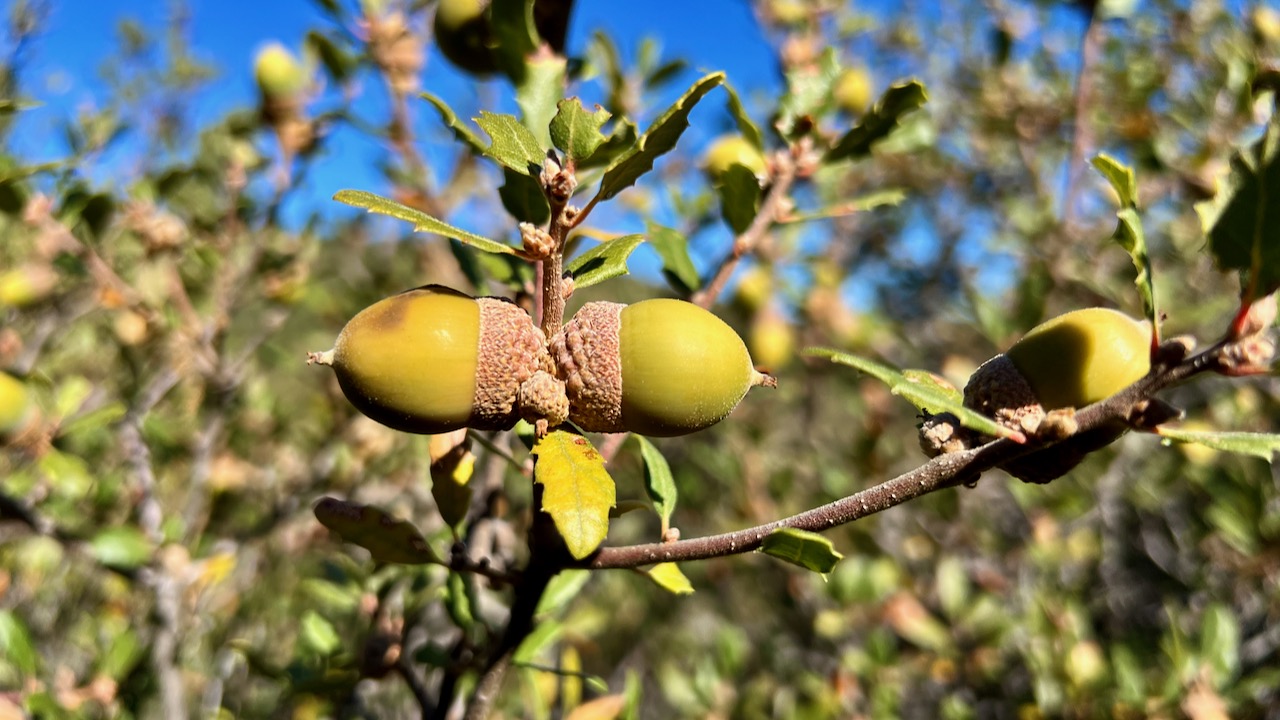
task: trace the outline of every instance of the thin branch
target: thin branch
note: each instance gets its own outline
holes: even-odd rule
[[[819,532],[866,517],[938,490],[977,481],[982,472],[1054,444],[1050,442],[1019,444],[1006,438],[962,452],[941,455],[919,467],[885,482],[823,506],[786,518],[735,532],[674,542],[603,548],[575,565],[592,569],[631,568],[662,562],[687,561],[747,553],[758,549],[767,535],[783,527]],[[1119,419],[1127,419],[1154,393],[1199,373],[1219,369],[1224,345],[1220,343],[1201,354],[1171,366],[1156,367],[1145,377],[1114,396],[1079,410],[1075,415],[1078,435]]]
[[[731,253],[724,259],[706,286],[691,297],[692,302],[704,308],[713,305],[742,258],[753,251],[781,215],[796,176],[796,161],[788,154],[779,152],[773,164],[775,171],[759,210],[749,226],[734,240]]]

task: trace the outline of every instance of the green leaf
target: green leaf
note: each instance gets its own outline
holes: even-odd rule
[[[626,259],[644,240],[644,236],[639,234],[618,237],[604,242],[578,256],[566,265],[566,271],[573,277],[575,291],[604,281],[627,274]]]
[[[106,643],[106,648],[97,663],[96,672],[117,681],[121,681],[133,671],[145,655],[146,649],[138,639],[137,634],[131,629],[127,629],[113,637]],[[0,649],[0,655],[4,651]]]
[[[332,655],[341,647],[342,639],[329,621],[314,611],[307,611],[302,617],[300,625],[300,637],[306,646],[318,654],[326,656]]]
[[[927,371],[911,371],[903,372],[870,360],[829,348],[808,348],[803,351],[806,355],[826,358],[836,363],[851,366],[880,380],[889,386],[892,393],[901,396],[920,409],[935,414],[946,412],[955,415],[963,425],[989,436],[1012,439],[1017,442],[1025,442],[1025,435],[997,423],[993,420],[962,405],[954,388],[948,388],[937,383]]]
[[[823,536],[813,532],[791,528],[778,528],[764,538],[761,549],[764,553],[798,566],[824,575],[831,572],[843,555],[835,550],[831,541]]]
[[[585,437],[561,430],[554,430],[534,444],[532,452],[537,458],[535,481],[543,486],[542,510],[550,514],[570,553],[576,559],[582,559],[596,550],[606,537],[608,529],[608,511],[616,502],[614,481],[605,468],[604,459]]]
[[[357,67],[356,59],[339,46],[330,38],[313,30],[307,33],[305,40],[305,45],[314,51],[327,71],[334,81],[340,84],[349,79]]]
[[[499,196],[505,209],[519,222],[528,222],[538,226],[546,224],[550,218],[550,207],[538,180],[503,167],[504,184],[499,188]]]
[[[542,652],[549,647],[563,635],[565,628],[562,622],[552,620],[539,623],[523,640],[513,655],[513,662],[525,665],[533,663]]]
[[[623,117],[615,121],[613,130],[603,144],[599,146],[591,156],[578,164],[578,170],[607,166],[623,154],[631,150],[638,140],[638,133],[636,125]]]
[[[701,287],[701,279],[688,251],[688,240],[684,235],[674,229],[650,223],[647,228],[648,240],[663,262],[663,274],[674,288],[683,295],[690,294]]]
[[[39,657],[29,632],[23,621],[10,610],[0,610],[0,655],[10,663],[23,675],[33,676],[37,673]]]
[[[1236,432],[1198,431],[1162,426],[1156,428],[1157,434],[1166,439],[1181,442],[1200,444],[1213,449],[1257,457],[1275,463],[1276,456],[1280,451],[1280,434]]]
[[[492,143],[484,151],[485,155],[493,159],[505,167],[520,173],[536,177],[541,173],[546,150],[528,128],[519,121],[515,116],[481,111],[480,117],[475,119],[477,123],[490,137]]]
[[[365,191],[353,190],[342,190],[334,195],[334,199],[349,205],[365,209],[372,213],[385,215],[410,222],[416,232],[429,232],[462,242],[489,253],[514,254],[515,249],[507,245],[452,226],[427,214],[394,201]]]
[[[557,613],[578,596],[585,585],[591,578],[592,572],[584,569],[568,569],[560,572],[550,581],[537,607],[536,616],[541,616]]]
[[[734,87],[726,81],[724,87],[728,95],[727,107],[737,126],[739,133],[758,150],[763,152],[765,148],[763,135],[760,129],[751,119],[742,103],[739,95]]]
[[[443,123],[452,130],[456,138],[468,146],[477,154],[485,154],[488,148],[484,141],[462,122],[448,104],[438,97],[430,93],[424,92],[419,95],[435,107]]]
[[[1132,169],[1111,156],[1101,152],[1090,161],[1093,165],[1109,182],[1118,196],[1121,207],[1136,207],[1138,199],[1135,173]]]
[[[692,594],[694,589],[691,583],[675,563],[668,562],[658,564],[646,570],[640,570],[660,587],[676,595]]]
[[[469,631],[476,626],[475,612],[473,612],[472,595],[467,578],[460,572],[451,571],[446,581],[444,602],[446,610],[452,622],[460,629]]]
[[[1232,158],[1230,172],[1214,200],[1199,204],[1196,208],[1209,241],[1208,245],[1218,267],[1223,270],[1235,269],[1242,273],[1242,287],[1253,289],[1253,297],[1264,297],[1280,287],[1280,115],[1273,114],[1263,136],[1251,147],[1239,150]]]
[[[891,85],[871,109],[862,117],[857,125],[840,138],[824,157],[824,162],[831,163],[847,159],[862,157],[870,153],[872,145],[892,132],[902,117],[926,104],[927,96],[924,85],[915,79]]]
[[[808,212],[791,214],[779,220],[780,224],[794,223],[845,216],[884,206],[896,206],[902,203],[907,197],[905,191],[895,188],[891,188],[873,192],[860,197],[821,209]]]
[[[577,97],[560,100],[557,106],[557,112],[550,124],[550,134],[553,144],[564,153],[568,161],[575,164],[590,157],[606,139],[600,129],[611,116],[609,112],[597,105],[593,112],[588,112]]]
[[[716,190],[721,202],[721,214],[726,223],[735,234],[739,235],[746,231],[758,213],[762,195],[762,191],[758,179],[752,170],[743,165],[735,163],[717,178]]]
[[[557,103],[562,99],[565,86],[566,62],[564,58],[556,56],[529,61],[526,67],[527,72],[516,88],[516,101],[521,110],[523,122],[544,150],[551,147],[552,143],[549,126],[557,111]],[[539,171],[542,165],[539,159]]]
[[[1238,621],[1230,608],[1220,603],[1212,603],[1205,609],[1201,622],[1201,656],[1207,660],[1213,674],[1213,685],[1221,690],[1235,676],[1239,669],[1239,657],[1241,632]]]
[[[785,139],[794,140],[808,133],[815,127],[817,117],[833,105],[833,86],[842,71],[834,48],[827,48],[815,63],[800,65],[789,70],[786,75],[786,91],[779,101],[776,127]]]
[[[610,199],[626,188],[634,184],[637,179],[652,168],[656,158],[672,149],[688,124],[688,117],[693,108],[711,89],[723,83],[725,76],[723,72],[715,72],[700,78],[671,106],[651,124],[630,149],[614,161],[605,172],[598,194],[602,200]]]
[[[664,537],[670,526],[670,519],[678,500],[678,492],[668,463],[662,453],[651,441],[640,435],[632,435],[640,447],[643,460],[645,464],[645,480],[646,490],[661,521],[661,532]]]
[[[1120,199],[1121,206],[1117,213],[1118,223],[1112,238],[1128,252],[1137,271],[1135,282],[1143,302],[1145,316],[1157,330],[1158,342],[1159,314],[1154,295],[1154,282],[1150,257],[1147,248],[1141,219],[1137,212],[1137,192],[1135,175],[1132,169],[1105,154],[1099,154],[1093,158],[1092,163],[1108,180]]]
[[[324,497],[314,506],[314,513],[321,524],[341,536],[345,540],[369,550],[375,562],[405,564],[441,563],[435,553],[417,528],[409,521],[397,519],[378,507],[349,502],[330,497]]]
[[[150,560],[155,549],[153,544],[140,529],[129,525],[105,529],[93,537],[89,544],[90,553],[103,565],[114,568],[129,569],[140,567]]]

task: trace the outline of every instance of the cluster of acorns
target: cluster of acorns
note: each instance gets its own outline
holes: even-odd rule
[[[435,434],[463,428],[509,430],[523,417],[542,433],[569,420],[586,432],[631,432],[658,437],[688,434],[709,427],[728,415],[752,386],[777,384],[773,377],[755,370],[743,341],[727,324],[703,308],[680,300],[654,299],[629,305],[607,302],[589,302],[549,341],[525,311],[510,300],[490,297],[474,298],[446,287],[433,285],[407,291],[380,301],[358,313],[342,330],[332,350],[310,354],[308,361],[332,366],[344,394],[359,411],[387,426],[409,432]]]

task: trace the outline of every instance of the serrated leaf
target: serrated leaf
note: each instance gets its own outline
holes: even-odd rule
[[[752,121],[743,104],[737,91],[730,83],[726,82],[724,86],[728,96],[727,103],[727,108],[734,119],[739,133],[758,150],[763,152],[765,148],[763,134],[757,125]]]
[[[341,647],[341,638],[330,622],[314,611],[307,611],[301,619],[300,628],[300,636],[304,643],[318,654],[327,656],[331,655]]]
[[[3,657],[25,676],[34,676],[38,669],[39,657],[29,632],[24,622],[10,610],[0,610],[0,657]]]
[[[330,497],[323,497],[314,508],[314,513],[321,524],[342,537],[346,541],[368,549],[375,561],[386,563],[409,564],[441,563],[430,546],[417,528],[409,521],[397,519],[378,507],[349,502]]]
[[[1263,297],[1280,287],[1280,115],[1273,114],[1262,138],[1250,147],[1239,150],[1232,158],[1230,171],[1215,199],[1196,206],[1209,241],[1209,249],[1220,269],[1241,271],[1243,288],[1252,286],[1253,297]]]
[[[723,83],[725,76],[723,72],[715,72],[700,78],[671,106],[654,121],[630,149],[614,161],[605,172],[598,194],[601,200],[610,199],[626,188],[634,184],[636,180],[651,169],[655,160],[673,148],[688,124],[688,117],[693,108],[711,89]]]
[[[857,125],[840,138],[824,157],[824,162],[832,163],[869,154],[874,143],[890,134],[898,124],[901,118],[923,106],[928,99],[924,85],[915,79],[890,86],[876,103],[874,107],[863,116]]]
[[[634,234],[611,239],[579,255],[567,264],[566,269],[573,279],[575,289],[581,289],[628,273],[626,262],[629,256],[644,240],[644,235]]]
[[[636,144],[638,137],[638,131],[635,124],[624,118],[620,118],[614,124],[613,130],[603,144],[599,146],[592,155],[578,164],[578,170],[607,166]]]
[[[130,526],[121,526],[103,530],[93,537],[89,544],[90,553],[102,564],[109,567],[128,569],[136,568],[148,563],[156,547],[138,528]]]
[[[1026,440],[1023,434],[999,424],[993,420],[962,405],[953,393],[942,390],[938,385],[921,381],[921,375],[909,376],[889,366],[833,349],[825,348],[807,348],[802,353],[815,357],[824,357],[836,363],[853,367],[884,382],[893,394],[901,396],[920,409],[934,414],[949,413],[955,415],[964,426],[993,437],[1008,438],[1020,443]],[[916,371],[927,375],[927,371]]]
[[[632,435],[640,446],[643,461],[645,465],[645,482],[646,490],[661,521],[661,531],[664,537],[669,527],[669,522],[678,501],[678,492],[668,463],[662,453],[652,442],[640,435]]]
[[[537,457],[535,481],[543,486],[542,509],[551,516],[571,555],[576,559],[582,559],[596,550],[606,537],[608,529],[608,511],[616,502],[614,481],[605,468],[604,459],[585,437],[561,430],[554,430],[535,443],[532,453]]]
[[[816,123],[816,118],[833,104],[833,85],[842,70],[833,48],[827,48],[815,63],[797,65],[786,73],[786,91],[779,101],[776,127],[784,138],[794,140],[812,130]]]
[[[567,160],[575,164],[590,157],[606,140],[600,129],[612,115],[597,104],[594,111],[588,112],[583,106],[579,98],[574,97],[561,100],[558,104],[556,114],[551,121],[549,129],[552,143],[565,154]]]
[[[1157,434],[1166,439],[1181,442],[1194,443],[1218,450],[1257,457],[1273,463],[1280,452],[1280,434],[1237,432],[1196,431],[1164,426],[1160,426],[1155,429]]]
[[[513,115],[481,111],[480,116],[474,120],[489,135],[491,144],[484,150],[484,154],[504,166],[516,172],[537,177],[542,170],[546,147],[542,146],[532,132]]]
[[[717,177],[716,189],[721,205],[721,214],[726,223],[735,234],[739,235],[746,231],[758,213],[762,195],[762,191],[758,179],[752,170],[743,165],[734,163]]]
[[[549,126],[557,111],[557,104],[563,97],[565,87],[566,59],[557,56],[528,61],[525,74],[516,87],[516,101],[521,110],[523,122],[544,150],[553,146]]]
[[[475,153],[484,155],[488,147],[481,138],[462,122],[448,104],[437,96],[427,92],[423,92],[419,95],[434,106],[444,124],[453,131],[456,138],[471,148]]]
[[[646,570],[641,571],[660,587],[676,595],[692,594],[694,589],[691,583],[675,563],[666,562],[656,565]]]
[[[504,254],[515,254],[515,248],[494,240],[454,227],[423,212],[386,198],[365,191],[353,190],[342,190],[334,195],[334,199],[349,205],[365,209],[370,212],[389,216],[412,223],[416,232],[428,232],[465,243],[485,252]]]
[[[527,58],[538,46],[540,42],[533,18],[534,0],[493,0],[489,13],[493,41],[493,53],[504,73],[517,84],[525,77],[527,69]]]
[[[1112,237],[1130,256],[1137,272],[1135,283],[1143,302],[1145,316],[1156,330],[1155,342],[1159,342],[1159,314],[1154,295],[1154,282],[1150,257],[1145,242],[1145,235],[1140,217],[1137,212],[1137,192],[1135,175],[1132,169],[1106,154],[1099,154],[1093,158],[1092,163],[1109,181],[1120,200],[1121,206],[1117,213],[1118,223]]]
[[[504,183],[499,189],[499,197],[505,209],[519,222],[526,222],[541,226],[550,220],[550,207],[538,180],[530,176],[518,173],[507,168],[503,168]]]
[[[886,206],[896,206],[902,203],[907,197],[905,191],[895,188],[891,188],[870,193],[866,195],[821,209],[802,213],[793,213],[778,220],[780,224],[804,222],[815,220],[847,216],[879,207]]]
[[[761,549],[764,553],[808,570],[824,574],[830,573],[843,555],[834,549],[832,542],[823,536],[813,532],[791,528],[778,528],[764,538]]]
[[[647,228],[648,242],[658,254],[663,264],[663,273],[676,290],[685,296],[699,289],[701,285],[701,279],[688,251],[688,239],[677,230],[659,225],[649,224]]]

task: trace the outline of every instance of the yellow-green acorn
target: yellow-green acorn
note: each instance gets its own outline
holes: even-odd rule
[[[444,57],[457,67],[472,74],[482,76],[494,73],[497,69],[497,63],[492,51],[492,34],[490,18],[490,0],[439,0],[433,23],[434,35],[437,45]]]
[[[1048,411],[1069,408],[1081,408],[1111,396],[1145,376],[1150,369],[1150,327],[1119,312],[1101,307],[1071,311],[1035,327],[1003,354],[990,359],[974,372],[964,391],[965,405],[989,416],[1008,427],[1033,434]],[[1114,441],[1128,429],[1120,422],[1074,436],[1054,446],[1005,464],[1002,468],[1021,479],[1033,482],[1046,482],[1065,474],[1089,453]]]
[[[264,46],[256,55],[254,66],[255,79],[263,95],[268,98],[291,98],[305,87],[307,80],[306,72],[302,64],[292,52],[278,42],[273,42]]]
[[[704,168],[714,182],[718,182],[735,164],[748,168],[758,179],[767,175],[767,164],[764,156],[760,150],[743,136],[731,134],[719,137],[710,145],[703,157]]]
[[[872,99],[872,85],[871,76],[865,68],[855,67],[844,70],[837,78],[832,89],[832,95],[838,107],[845,112],[854,115],[860,115],[865,112]]]
[[[742,339],[718,317],[695,304],[671,299],[652,299],[629,305],[607,302],[586,303],[550,342],[552,356],[569,398],[569,419],[586,431],[609,433],[628,431],[651,436],[675,436],[694,432],[715,424],[730,414],[751,386],[777,384],[771,376],[756,371]]]
[[[522,308],[503,298],[474,298],[442,286],[426,286],[388,297],[361,311],[343,327],[332,350],[310,355],[309,361],[332,366],[344,394],[356,408],[372,419],[397,430],[428,434],[442,433],[465,427],[480,429],[510,429],[522,416],[531,421],[545,420],[552,426],[562,423],[569,409],[561,385],[555,382],[545,337]],[[529,382],[537,391],[530,392],[521,390]]]
[[[0,370],[0,439],[17,432],[26,426],[32,415],[35,406],[30,392],[22,381]]]

